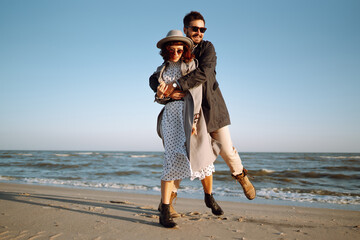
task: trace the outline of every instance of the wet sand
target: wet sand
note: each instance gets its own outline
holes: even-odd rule
[[[178,198],[174,207],[183,217],[174,219],[179,225],[177,229],[165,229],[159,223],[157,207],[159,202],[159,196],[106,191],[44,186],[20,184],[0,183],[0,240],[11,239],[97,239],[226,239],[356,239],[360,239],[360,211],[339,210],[273,205],[263,205],[251,203],[242,203],[222,201],[218,202],[226,214],[220,217],[212,215],[211,210],[207,208],[202,200]]]

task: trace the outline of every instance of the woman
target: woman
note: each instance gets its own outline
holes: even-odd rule
[[[181,179],[189,177],[191,180],[198,178],[202,181],[205,193],[205,201],[207,206],[212,209],[212,213],[222,216],[223,212],[214,199],[212,193],[212,174],[215,170],[213,163],[215,161],[219,151],[219,147],[211,138],[207,131],[205,121],[201,110],[202,92],[202,85],[194,88],[185,93],[179,90],[175,90],[171,95],[166,96],[166,84],[173,83],[173,87],[176,87],[176,80],[182,76],[192,71],[197,67],[196,61],[192,53],[193,43],[191,39],[183,36],[181,30],[171,30],[166,37],[162,39],[157,43],[157,47],[161,49],[160,53],[165,62],[156,70],[159,76],[159,86],[154,100],[165,105],[158,117],[158,134],[162,138],[165,150],[163,170],[161,178],[161,202],[159,207],[160,213],[160,222],[164,227],[171,228],[177,226],[170,215],[170,204],[174,183],[179,183]],[[211,178],[210,185],[205,185],[203,180]]]

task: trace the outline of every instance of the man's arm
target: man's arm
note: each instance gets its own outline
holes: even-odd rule
[[[158,77],[159,77],[157,72],[156,72],[152,74],[149,79],[149,84],[151,89],[155,92],[157,92],[157,87],[159,86]]]
[[[204,51],[201,56],[197,59],[199,63],[199,66],[195,70],[179,79],[178,82],[181,87],[182,91],[187,91],[189,89],[193,88],[202,84],[207,81],[208,77],[212,74],[215,74],[216,60],[216,54],[215,49],[211,42],[207,42]]]

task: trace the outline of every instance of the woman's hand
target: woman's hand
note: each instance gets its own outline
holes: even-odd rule
[[[165,82],[161,81],[158,87],[157,88],[157,97],[160,98],[164,98],[164,95],[167,89],[167,84],[166,86]]]
[[[186,93],[180,90],[175,90],[168,96],[171,98],[175,100],[179,100],[183,98],[184,96],[185,98]]]

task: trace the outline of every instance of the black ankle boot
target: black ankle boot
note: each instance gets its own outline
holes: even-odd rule
[[[212,213],[215,215],[220,216],[218,215],[223,215],[224,213],[220,206],[217,203],[213,197],[213,194],[209,194],[205,193],[205,202],[207,207],[212,209]]]
[[[163,204],[162,202],[160,216],[159,220],[160,224],[164,226],[166,228],[172,228],[178,225],[173,221],[173,220],[170,214],[170,204]]]

